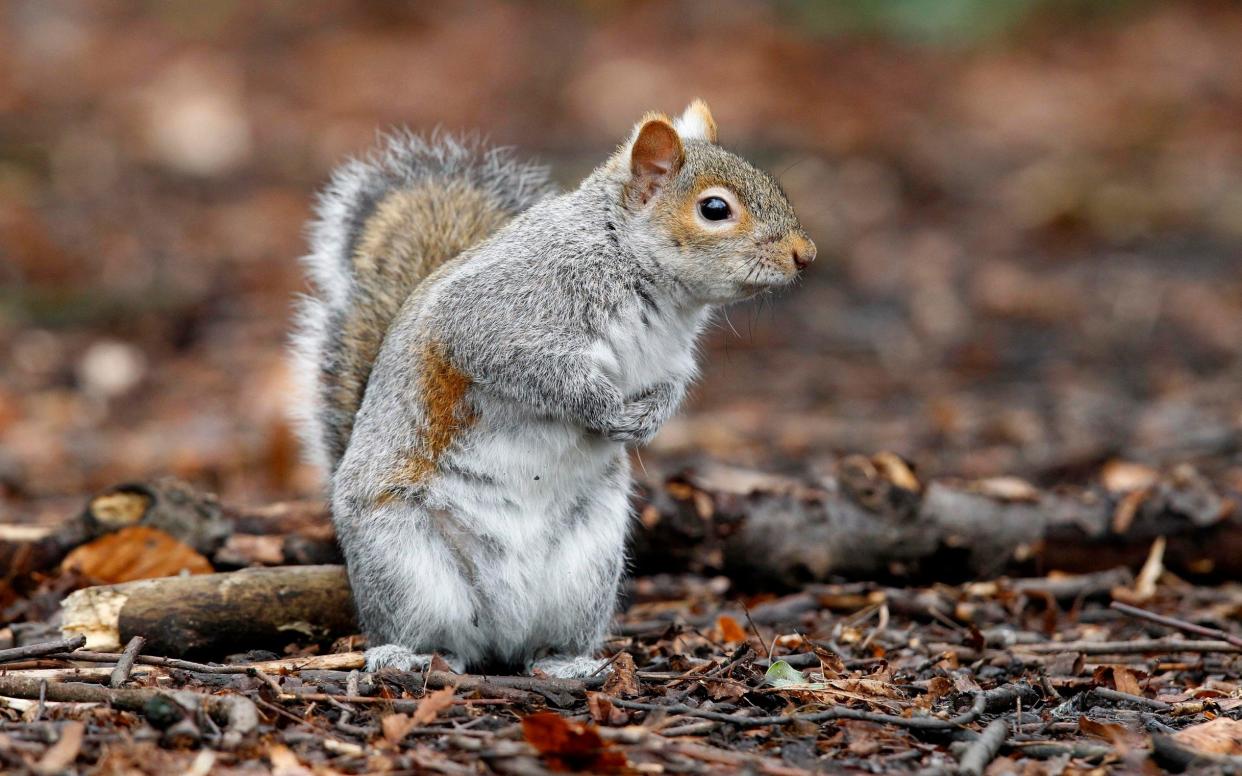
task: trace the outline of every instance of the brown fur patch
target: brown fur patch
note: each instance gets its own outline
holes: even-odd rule
[[[465,401],[472,382],[470,377],[450,363],[442,345],[430,341],[424,347],[420,386],[425,414],[421,448],[408,458],[395,478],[394,487],[410,487],[422,483],[435,472],[440,458],[451,445],[461,431],[471,426],[477,418]],[[391,500],[391,490],[386,490],[381,499],[381,504]]]
[[[728,189],[736,194],[736,182],[731,183],[721,179],[704,175],[695,179],[694,184],[684,195],[661,205],[663,221],[671,236],[681,245],[700,245],[709,244],[725,236],[751,233],[754,227],[753,217],[747,207],[742,203],[737,225],[731,230],[723,234],[712,233],[706,230],[698,223],[696,215],[698,197],[706,188],[719,187]]]
[[[464,250],[493,233],[508,216],[484,193],[462,181],[435,183],[392,192],[377,207],[366,223],[353,254],[355,289],[354,300],[341,325],[340,340],[330,355],[337,367],[325,380],[330,389],[328,405],[350,419],[340,431],[339,447],[343,452],[352,428],[352,418],[361,404],[370,373],[380,350],[385,332],[410,294],[423,280]]]

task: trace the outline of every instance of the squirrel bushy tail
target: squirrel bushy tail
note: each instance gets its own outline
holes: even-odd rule
[[[304,261],[316,293],[302,302],[293,345],[299,363],[295,372],[303,382],[304,396],[299,403],[304,441],[315,460],[333,472],[346,449],[372,368],[389,325],[409,295],[428,275],[463,251],[486,238],[508,220],[555,191],[545,167],[517,161],[509,149],[490,147],[477,138],[435,133],[429,139],[401,131],[385,138],[376,152],[366,159],[352,161],[338,168],[320,196],[309,236],[311,251]]]

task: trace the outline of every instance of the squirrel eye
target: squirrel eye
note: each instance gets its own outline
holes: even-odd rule
[[[713,221],[725,220],[731,216],[731,209],[729,205],[723,198],[716,196],[712,196],[706,198],[699,202],[699,212],[706,220]]]

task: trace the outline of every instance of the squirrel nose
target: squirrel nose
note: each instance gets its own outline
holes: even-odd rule
[[[792,250],[792,258],[794,263],[798,270],[804,270],[815,259],[817,251],[815,244],[810,240],[806,238],[796,238]]]

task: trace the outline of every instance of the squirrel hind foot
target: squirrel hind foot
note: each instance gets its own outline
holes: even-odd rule
[[[418,653],[398,644],[385,644],[365,650],[365,667],[368,672],[374,672],[385,668],[403,671],[426,671],[431,665],[433,653]],[[465,665],[461,659],[451,654],[440,655],[455,673],[464,673]]]
[[[577,656],[553,655],[533,661],[530,667],[531,671],[537,670],[550,677],[567,679],[582,678],[607,674],[606,667],[610,664],[608,660],[598,659],[589,655]]]

